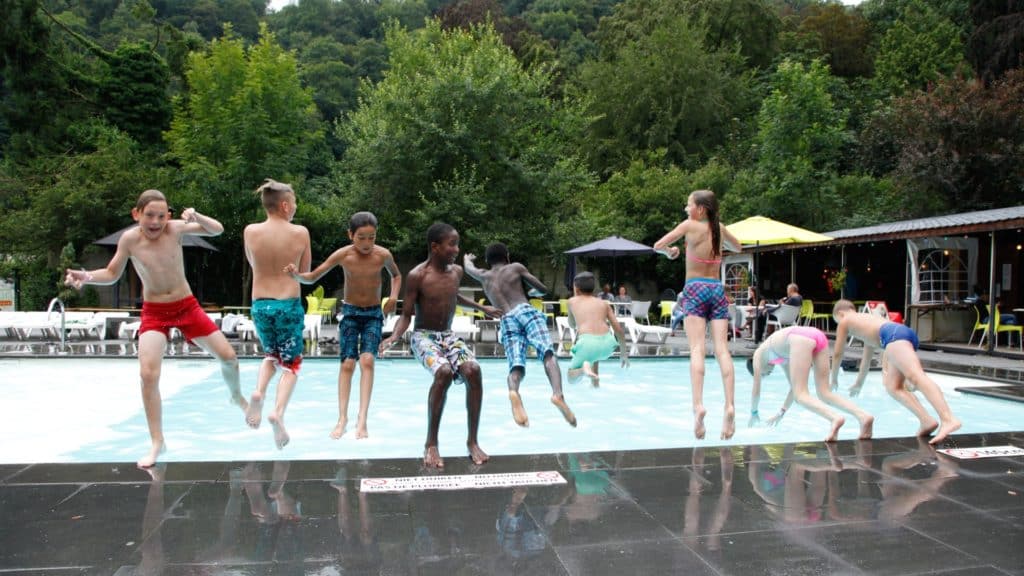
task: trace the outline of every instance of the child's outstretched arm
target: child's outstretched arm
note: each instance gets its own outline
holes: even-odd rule
[[[466,253],[464,256],[464,269],[466,273],[479,282],[483,284],[485,272],[475,265],[475,254],[471,253]]]
[[[606,320],[614,332],[619,345],[621,364],[622,367],[629,367],[629,348],[626,344],[624,331],[614,312],[614,307],[610,306],[606,306]]]
[[[123,234],[118,243],[116,251],[106,267],[88,271],[80,270],[66,269],[65,284],[79,290],[84,284],[103,285],[110,285],[116,283],[121,276],[127,264],[130,252],[127,246],[128,241]]]
[[[741,243],[728,229],[725,225],[721,225],[721,228],[723,249],[731,252],[738,253],[742,251]]]
[[[846,321],[839,321],[837,325],[835,341],[835,345],[832,356],[832,362],[830,374],[830,384],[833,391],[838,389],[838,376],[845,350],[848,334],[848,326]]]
[[[762,361],[763,357],[762,350],[764,343],[756,349],[752,359],[753,384],[751,391],[751,417],[748,426],[753,427],[759,423],[759,404],[762,373]]]
[[[302,272],[293,264],[289,264],[282,270],[286,273],[289,274],[300,283],[307,285],[315,283],[338,264],[341,260],[342,252],[343,248],[337,250],[315,269],[306,272]]]
[[[520,264],[519,267],[522,280],[536,293],[543,294],[547,294],[549,289],[524,266]]]
[[[182,234],[189,234],[201,236],[217,236],[224,232],[224,226],[217,220],[199,213],[193,208],[189,207],[182,211],[181,219],[185,221],[185,225],[182,229]]]
[[[670,259],[674,259],[678,258],[680,251],[679,247],[671,245],[684,237],[686,232],[689,220],[684,220],[655,243],[653,248],[657,252],[664,255]]]
[[[764,422],[769,426],[775,426],[781,421],[787,411],[791,406],[794,401],[794,395],[791,386],[783,405],[780,409],[779,412]]]

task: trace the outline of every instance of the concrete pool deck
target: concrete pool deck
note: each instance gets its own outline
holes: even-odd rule
[[[0,465],[0,574],[532,574],[875,574],[1024,575],[1024,456],[1003,456],[962,460],[938,454],[914,437],[881,440],[716,447],[713,439],[698,448],[496,457],[480,468],[463,458],[447,458],[443,475],[521,474],[486,488],[375,493],[360,489],[363,479],[399,478],[444,481],[409,459],[298,461],[171,463],[151,474],[127,463]],[[927,369],[1022,383],[1024,356],[968,354],[945,348],[920,352]],[[74,341],[63,351],[53,342],[0,340],[0,356],[132,356],[131,341]],[[941,448],[1024,447],[1024,432],[953,436]],[[640,345],[638,354],[655,356],[685,356],[685,340],[677,335],[662,345]],[[556,471],[565,484],[527,485],[521,473]],[[731,344],[737,357],[754,351],[748,340]],[[251,343],[239,343],[240,355],[256,353]],[[487,356],[495,347],[481,342],[477,353]],[[324,355],[335,353],[326,341],[318,349]]]

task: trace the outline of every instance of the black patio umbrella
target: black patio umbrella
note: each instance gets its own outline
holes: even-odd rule
[[[575,261],[576,256],[605,257],[616,258],[622,256],[638,256],[655,254],[654,248],[617,236],[610,236],[603,239],[593,242],[563,252],[570,257],[567,265],[565,281],[567,287],[571,290],[576,268]],[[613,265],[614,282],[617,283],[617,271]]]

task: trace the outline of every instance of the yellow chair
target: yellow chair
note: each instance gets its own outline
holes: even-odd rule
[[[546,312],[544,304],[541,299],[534,298],[529,300],[529,304],[544,314],[546,319],[549,324],[553,324],[554,320],[554,314]]]
[[[675,301],[663,300],[660,303],[660,311],[659,322],[664,325],[671,323],[672,312],[675,305]]]
[[[813,301],[809,300],[803,300],[799,318],[800,324],[809,326],[813,324],[817,328],[820,320],[823,324],[820,328],[824,330],[828,328],[828,323],[832,316],[827,313],[815,313]]]
[[[326,318],[329,324],[334,314],[334,309],[337,303],[337,298],[323,298],[324,291],[323,286],[317,286],[311,294],[306,296],[307,304],[307,314],[312,314],[319,315]]]
[[[1016,333],[1018,337],[1018,342],[1021,352],[1024,352],[1024,341],[1022,341],[1022,336],[1024,336],[1024,327],[1013,324],[1002,324],[1000,311],[998,305],[995,310],[995,322],[996,344],[998,344],[998,337],[1000,333],[1008,333],[1007,345],[1012,348],[1012,338],[1010,335]]]
[[[983,344],[988,327],[987,322],[983,323],[981,320],[979,309],[975,306],[974,308],[976,315],[976,321],[972,330],[972,332],[967,345],[971,345],[974,335],[980,330],[982,334],[979,340],[979,348]]]
[[[569,310],[568,303],[568,299],[559,299],[559,315],[564,316],[568,316]]]

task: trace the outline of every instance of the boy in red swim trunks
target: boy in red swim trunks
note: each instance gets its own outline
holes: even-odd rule
[[[917,436],[926,436],[936,432],[929,444],[937,444],[961,427],[961,423],[953,414],[947,403],[940,387],[924,372],[917,354],[918,338],[915,332],[907,326],[870,314],[856,312],[852,301],[841,299],[834,304],[833,317],[837,324],[835,346],[831,376],[831,386],[833,390],[838,389],[838,375],[848,335],[863,341],[864,351],[856,382],[849,390],[851,396],[856,396],[861,390],[875,349],[882,349],[882,373],[883,385],[892,397],[918,417],[920,424]],[[908,383],[919,389],[940,417],[938,422],[931,416],[909,388]]]
[[[171,328],[178,328],[188,340],[193,341],[220,360],[222,374],[231,394],[231,400],[245,411],[247,403],[240,391],[238,362],[233,348],[203,310],[193,295],[185,277],[181,239],[183,235],[216,236],[223,232],[223,226],[217,221],[188,208],[183,211],[180,220],[171,220],[165,196],[159,190],[146,190],[140,196],[131,214],[139,226],[124,232],[118,242],[116,252],[106,267],[90,271],[66,269],[65,283],[78,289],[85,284],[109,285],[118,281],[130,259],[143,284],[142,322],[139,332],[139,356],[143,401],[152,443],[150,452],[138,461],[140,468],[152,467],[165,448],[162,426],[162,404],[159,386],[161,363]]]

